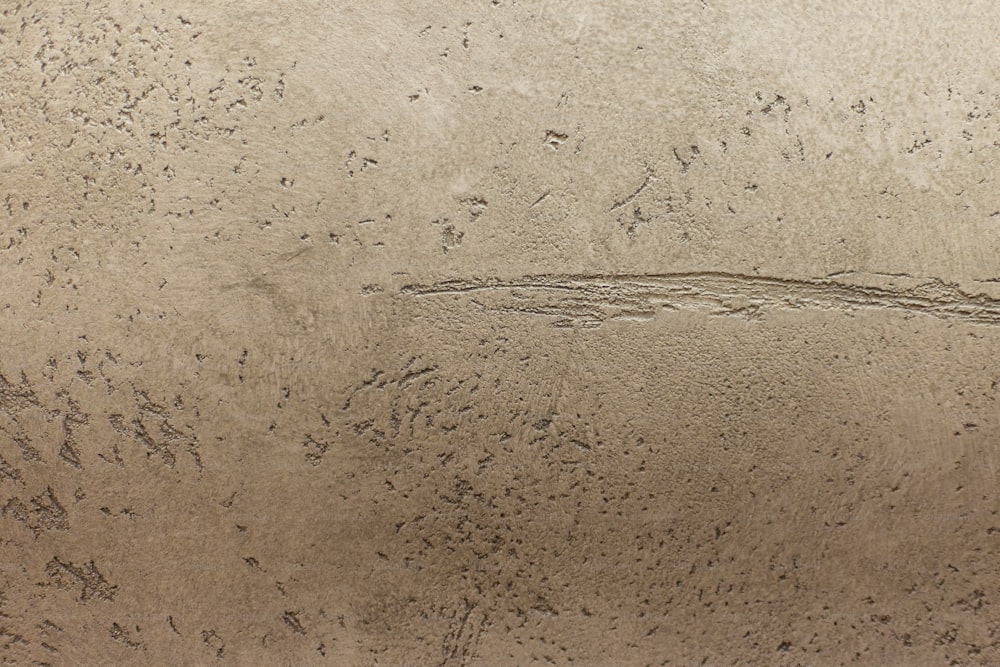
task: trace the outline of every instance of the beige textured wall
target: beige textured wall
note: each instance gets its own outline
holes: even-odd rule
[[[193,1],[3,0],[0,15],[0,664],[19,665],[1000,665],[1000,526],[997,468],[1000,439],[1000,172],[1000,7],[995,2],[736,0]]]

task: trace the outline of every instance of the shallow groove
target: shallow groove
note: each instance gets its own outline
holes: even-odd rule
[[[935,278],[925,279],[877,274],[856,274],[869,279],[876,278],[887,283],[882,285],[858,284],[830,278],[800,279],[754,276],[720,272],[691,272],[683,273],[616,275],[537,275],[505,280],[451,280],[428,285],[408,285],[401,288],[401,295],[420,297],[474,295],[473,303],[488,310],[552,317],[556,326],[599,326],[605,321],[617,319],[650,319],[658,310],[710,309],[713,314],[754,318],[774,309],[807,309],[853,311],[863,309],[879,309],[903,313],[928,315],[943,319],[992,326],[1000,326],[1000,300],[984,294],[973,295],[954,285]]]

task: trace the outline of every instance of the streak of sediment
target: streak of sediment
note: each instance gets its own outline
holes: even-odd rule
[[[481,304],[492,310],[556,317],[555,325],[597,326],[612,319],[647,319],[663,308],[670,310],[709,308],[714,314],[754,317],[772,309],[808,309],[854,311],[864,309],[880,309],[908,314],[922,314],[944,319],[984,325],[1000,326],[1000,300],[983,294],[972,295],[949,283],[933,278],[908,286],[876,286],[852,284],[828,278],[800,279],[754,276],[720,272],[691,272],[683,273],[623,275],[538,275],[512,279],[452,280],[429,285],[408,285],[401,288],[401,295],[421,297],[474,294],[480,299],[487,295],[492,303]]]

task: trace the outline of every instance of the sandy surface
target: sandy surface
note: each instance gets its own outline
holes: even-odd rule
[[[1000,665],[1000,410],[1000,86],[999,4],[986,2],[519,0],[291,2],[7,0],[0,7],[0,665]]]

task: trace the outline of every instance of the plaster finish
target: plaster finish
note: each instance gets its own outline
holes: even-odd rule
[[[1000,314],[1000,192],[997,188],[1000,8],[995,3],[626,1],[288,2],[8,0],[0,8],[0,648],[1,664],[592,665],[994,665],[1000,663],[998,478]]]

